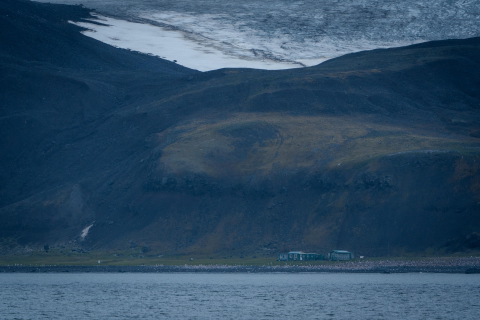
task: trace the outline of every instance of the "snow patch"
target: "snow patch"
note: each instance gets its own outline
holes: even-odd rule
[[[116,18],[115,24],[111,19],[110,37],[103,35],[106,30],[98,26],[88,25],[92,31],[97,31],[97,35],[87,34],[107,43],[120,47],[153,54],[195,69],[204,71],[226,67],[246,67],[266,69],[283,69],[301,66],[311,66],[332,58],[359,51],[403,46],[431,40],[458,39],[480,36],[480,0],[404,0],[400,1],[382,0],[319,1],[315,0],[290,1],[280,0],[265,1],[255,0],[240,1],[230,0],[175,1],[165,0],[138,0],[134,2],[126,0],[81,0],[84,5],[105,16]],[[75,4],[79,0],[38,0],[36,1]],[[141,34],[145,28],[137,25],[147,25],[153,34]],[[167,47],[160,46],[156,41]]]
[[[82,241],[83,240],[84,240],[88,234],[89,231],[92,226],[93,228],[94,223],[92,223],[92,224],[83,229],[80,236]]]
[[[300,41],[291,34],[283,34],[281,30],[268,34],[251,28],[239,22],[234,22],[225,15],[205,14],[193,14],[173,12],[164,12],[160,13],[144,13],[132,18],[135,22],[93,14],[91,21],[101,22],[104,26],[87,22],[69,22],[87,29],[83,34],[113,46],[153,55],[199,71],[209,71],[224,68],[251,68],[269,70],[277,70],[313,66],[323,62],[349,53],[373,49],[398,47],[425,41],[420,39],[407,41],[398,40],[382,41],[365,38],[349,39],[340,39],[325,36],[320,39],[304,39]]]
[[[70,22],[89,30],[82,32],[87,36],[119,48],[128,49],[157,56],[189,68],[201,71],[207,71],[224,68],[251,68],[271,70],[293,68],[305,66],[301,63],[294,61],[279,61],[275,58],[270,59],[262,55],[255,54],[255,51],[243,49],[231,44],[225,44],[220,41],[199,35],[177,30],[173,30],[149,24],[137,23],[96,15],[95,17],[106,26],[85,22]]]

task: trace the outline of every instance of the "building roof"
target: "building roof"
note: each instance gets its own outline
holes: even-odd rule
[[[332,252],[344,254],[348,254],[352,252],[350,252],[345,250],[333,250]]]
[[[293,251],[289,252],[289,254],[302,254],[305,252],[299,251]]]

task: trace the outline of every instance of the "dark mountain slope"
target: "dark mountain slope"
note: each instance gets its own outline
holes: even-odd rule
[[[81,28],[68,23],[69,20],[80,20],[89,16],[89,10],[78,6],[53,5],[24,1],[3,0],[0,5],[0,147],[4,155],[0,161],[0,176],[4,182],[18,176],[18,182],[13,179],[15,187],[4,184],[0,188],[0,205],[11,203],[44,189],[24,186],[21,191],[15,189],[36,179],[25,179],[44,166],[45,154],[66,141],[82,139],[89,131],[105,121],[116,110],[127,102],[140,104],[144,95],[162,96],[163,92],[157,89],[175,78],[198,73],[173,63],[142,54],[114,48],[80,34]],[[127,89],[135,86],[142,87],[140,95],[125,93]]]
[[[157,59],[146,55],[114,48],[87,37],[79,37],[77,33],[83,29],[68,22],[69,21],[80,21],[91,18],[89,9],[79,6],[57,5],[33,2],[24,0],[3,0],[0,4],[0,37],[2,60],[6,57],[10,57],[23,63],[27,61],[32,62],[47,63],[55,66],[78,70],[90,70],[127,69],[131,71],[137,69],[149,70],[154,69],[166,74],[184,75],[190,73],[189,69],[177,65],[171,62]]]
[[[445,41],[441,45],[434,41],[430,48],[425,44],[396,49],[380,50],[349,55],[329,61],[316,67],[281,71],[229,70],[220,70],[198,76],[198,85],[192,86],[190,90],[183,90],[181,95],[173,95],[160,102],[162,106],[181,108],[188,108],[195,104],[195,109],[210,105],[216,106],[221,104],[230,111],[250,111],[255,112],[282,111],[310,114],[340,114],[363,113],[391,116],[397,119],[416,119],[430,122],[439,121],[453,129],[473,130],[479,126],[479,55],[480,38],[461,41],[457,40]]]
[[[2,159],[0,175],[0,238],[23,245],[63,244],[73,240],[85,248],[102,249],[108,248],[127,249],[134,243],[149,245],[154,252],[224,255],[268,254],[289,249],[320,251],[342,248],[373,255],[399,254],[440,248],[447,240],[464,237],[480,229],[480,124],[480,39],[433,42],[402,48],[358,53],[335,59],[315,67],[281,71],[229,69],[198,73],[152,57],[112,48],[85,37],[65,21],[84,18],[88,11],[77,7],[42,5],[27,2],[5,1],[1,10],[32,12],[36,14],[10,21],[20,35],[29,34],[45,18],[44,42],[25,42],[25,52],[39,52],[38,56],[22,54],[12,42],[3,52],[0,94]],[[68,43],[69,52],[85,50],[85,54],[50,61],[47,54],[63,56],[62,49],[52,45],[42,52],[42,43]],[[84,227],[94,224],[85,240],[79,237]]]

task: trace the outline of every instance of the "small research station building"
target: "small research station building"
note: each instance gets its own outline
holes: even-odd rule
[[[328,260],[335,261],[341,261],[350,260],[354,258],[354,254],[351,252],[343,250],[334,250],[329,253],[328,254]]]
[[[293,251],[291,252],[278,254],[278,261],[304,261],[321,260],[325,260],[325,256],[321,254],[313,253],[305,253],[301,251]]]

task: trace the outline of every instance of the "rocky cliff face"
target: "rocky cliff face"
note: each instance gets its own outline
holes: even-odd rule
[[[271,254],[286,250],[323,251],[342,248],[370,255],[404,254],[438,248],[480,230],[480,88],[480,38],[434,42],[402,48],[358,53],[332,60],[315,67],[282,71],[230,69],[199,73],[159,59],[110,47],[83,36],[66,21],[84,18],[88,13],[85,9],[9,0],[2,2],[1,24],[12,26],[17,38],[34,38],[42,27],[44,41],[23,43],[20,50],[2,27],[2,61],[0,133],[1,137],[0,235],[5,247],[62,243],[75,240],[90,249],[129,248],[132,242],[166,254],[201,254],[231,256]],[[81,232],[93,223],[84,241]]]

